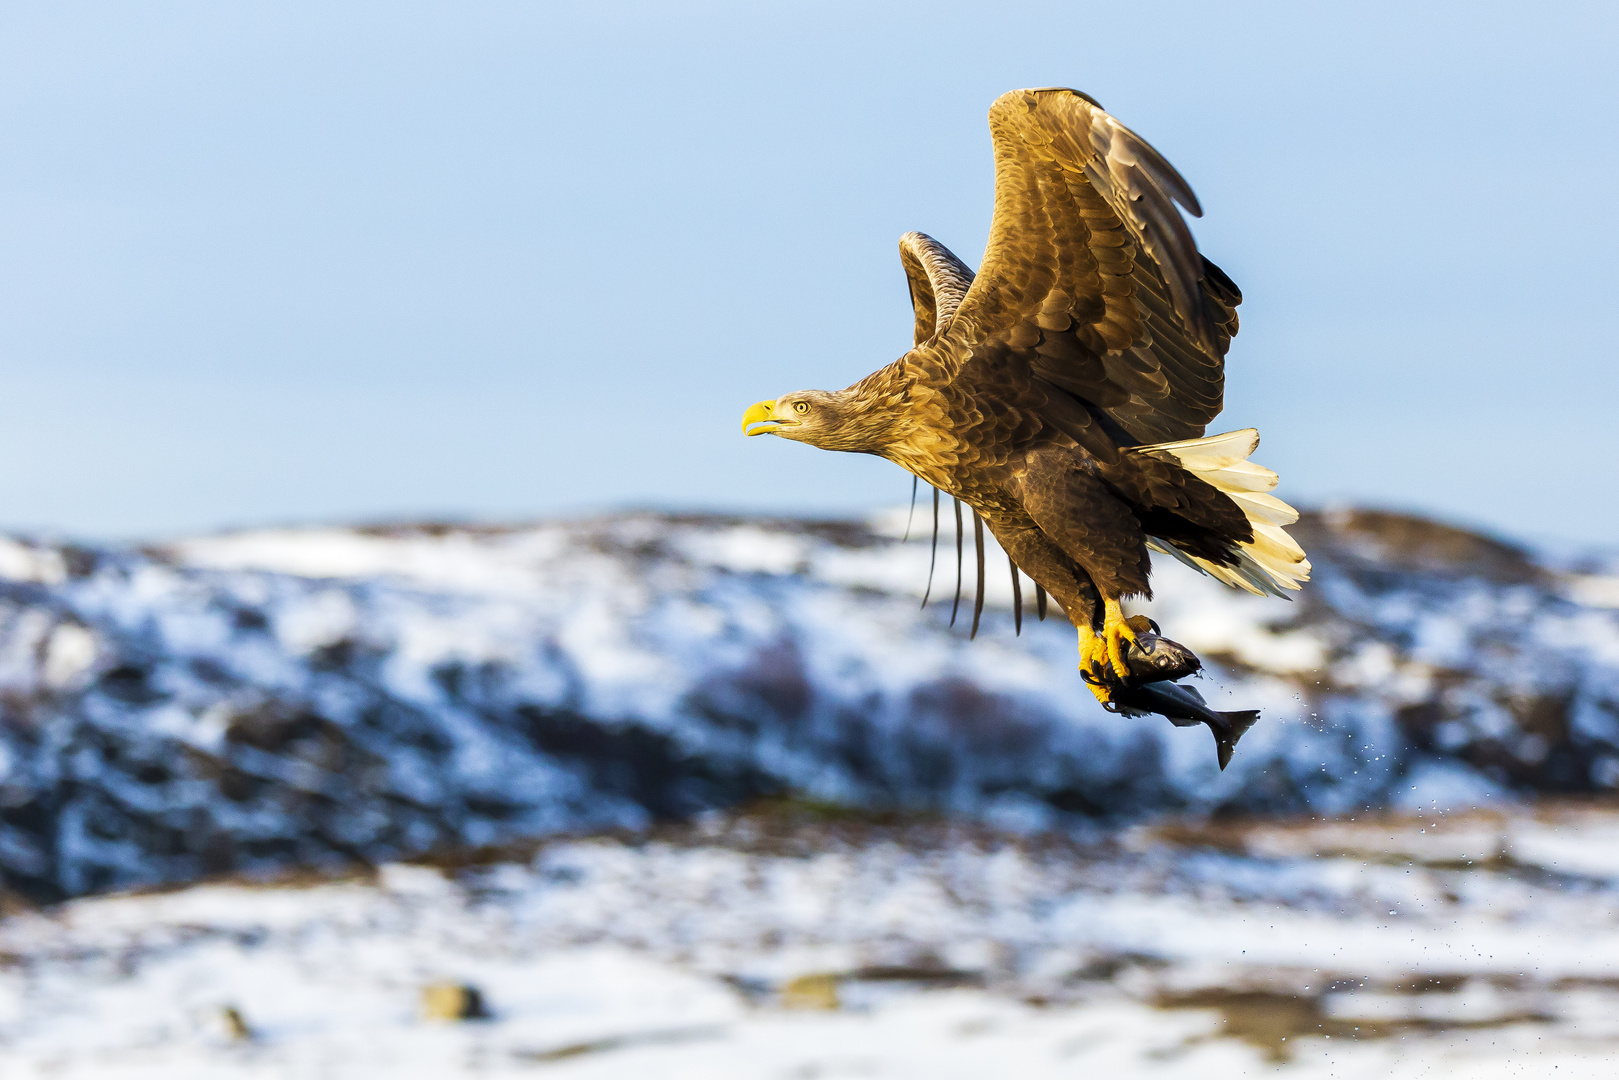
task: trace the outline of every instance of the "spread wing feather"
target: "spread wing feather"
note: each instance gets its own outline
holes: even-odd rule
[[[917,344],[939,333],[939,354],[953,364],[957,379],[972,362],[1026,364],[1031,375],[1103,412],[1135,441],[1156,442],[1197,437],[1223,406],[1223,358],[1236,329],[1240,292],[1225,274],[1201,256],[1177,204],[1196,216],[1202,211],[1188,185],[1160,154],[1084,95],[1068,89],[1041,89],[1004,94],[989,111],[996,165],[996,207],[986,256],[976,278],[935,242],[912,233],[901,243],[917,312]],[[971,283],[947,318],[943,299],[931,305],[918,298],[919,275],[927,279],[936,298],[947,294],[934,265],[950,266],[949,290]]]
[[[929,340],[949,322],[973,283],[973,273],[941,243],[921,232],[910,232],[901,237],[899,244],[902,261],[908,281],[915,315],[915,344],[920,345]]]

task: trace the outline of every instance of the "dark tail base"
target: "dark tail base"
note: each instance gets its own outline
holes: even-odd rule
[[[1230,762],[1237,742],[1259,719],[1260,714],[1258,710],[1243,711],[1217,712],[1212,714],[1219,720],[1219,726],[1210,725],[1216,742],[1218,763],[1222,772]]]

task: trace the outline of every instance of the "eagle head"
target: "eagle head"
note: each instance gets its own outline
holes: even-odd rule
[[[870,451],[868,425],[862,422],[862,411],[848,391],[834,392],[815,390],[800,390],[777,398],[758,402],[748,408],[741,423],[745,435],[771,434],[831,450]]]

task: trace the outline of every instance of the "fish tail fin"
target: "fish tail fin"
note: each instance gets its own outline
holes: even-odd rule
[[[1238,741],[1260,718],[1260,710],[1246,710],[1214,713],[1223,723],[1218,727],[1211,726],[1217,746],[1217,755],[1219,767],[1223,771],[1228,765]]]
[[[1151,536],[1148,545],[1232,586],[1257,594],[1267,594],[1286,598],[1286,591],[1296,591],[1309,579],[1311,566],[1303,550],[1284,528],[1298,520],[1297,510],[1269,493],[1278,484],[1278,474],[1248,460],[1260,441],[1257,429],[1249,428],[1204,438],[1136,447],[1135,452],[1174,462],[1223,493],[1242,510],[1250,525],[1253,538],[1236,546],[1236,566],[1225,566],[1181,550],[1171,542]]]

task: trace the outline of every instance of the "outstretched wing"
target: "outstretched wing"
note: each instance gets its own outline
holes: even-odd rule
[[[948,324],[972,284],[973,274],[954,254],[936,240],[919,232],[909,232],[902,236],[899,243],[901,258],[908,280],[915,317],[915,345],[922,345]]]
[[[1103,412],[1135,440],[1154,442],[1197,437],[1222,407],[1224,356],[1236,328],[1240,292],[1218,268],[1201,257],[1176,203],[1194,215],[1202,213],[1188,185],[1157,152],[1083,93],[1053,88],[1010,92],[994,102],[989,115],[996,165],[996,199],[991,233],[983,264],[941,338],[959,364],[1026,364],[1034,377]]]

